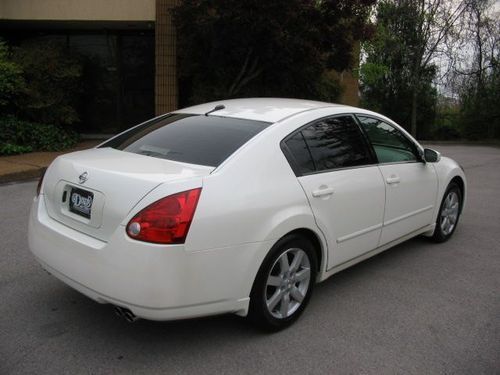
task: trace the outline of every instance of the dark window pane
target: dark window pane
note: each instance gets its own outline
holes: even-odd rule
[[[320,120],[301,131],[311,152],[317,171],[354,166],[370,164],[371,159],[362,135],[352,116],[339,116]]]
[[[385,163],[411,161],[417,161],[415,146],[397,129],[391,125],[385,122],[375,118],[362,116],[358,116],[359,119],[374,149],[380,163]]]
[[[313,162],[311,156],[301,132],[298,132],[290,138],[285,142],[287,147],[290,152],[293,159],[292,163],[294,163],[298,169],[301,174],[311,172],[315,170]]]
[[[210,166],[217,166],[254,136],[267,127],[271,123],[212,116],[176,114],[151,121],[135,128],[105,143],[102,147],[110,147],[129,152],[182,162]]]

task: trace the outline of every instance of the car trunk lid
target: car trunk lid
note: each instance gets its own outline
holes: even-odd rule
[[[188,164],[120,151],[109,148],[97,148],[63,155],[57,158],[49,168],[44,179],[43,193],[49,216],[58,221],[74,229],[104,241],[107,241],[127,215],[141,199],[162,183],[173,183],[184,180],[208,175],[214,168],[210,167]]]

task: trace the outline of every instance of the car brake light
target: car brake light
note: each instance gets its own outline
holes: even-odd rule
[[[42,173],[40,177],[37,185],[36,196],[38,197],[40,195],[44,177],[45,176],[46,168]]]
[[[201,188],[197,188],[165,197],[153,203],[142,210],[130,220],[126,228],[127,234],[133,239],[147,242],[165,244],[177,244],[184,243],[188,233],[201,192]]]

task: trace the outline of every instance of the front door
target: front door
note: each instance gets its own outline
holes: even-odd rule
[[[433,166],[421,161],[415,144],[393,125],[373,117],[357,115],[371,143],[379,161],[379,166],[386,188],[386,200],[384,220],[381,238],[379,244],[381,246],[422,228],[432,223],[434,208],[437,192],[437,176]]]

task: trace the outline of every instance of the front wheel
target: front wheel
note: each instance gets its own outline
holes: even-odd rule
[[[433,237],[434,241],[439,242],[445,242],[451,237],[455,230],[459,219],[462,207],[462,191],[456,183],[452,182],[448,187],[444,195],[443,201],[442,201],[436,223],[436,228]]]
[[[290,325],[298,318],[305,308],[310,298],[315,283],[317,264],[314,248],[310,242],[304,238],[294,235],[289,235],[280,240],[272,249],[264,261],[259,271],[251,293],[249,316],[259,327],[269,330],[276,331],[284,328]]]

